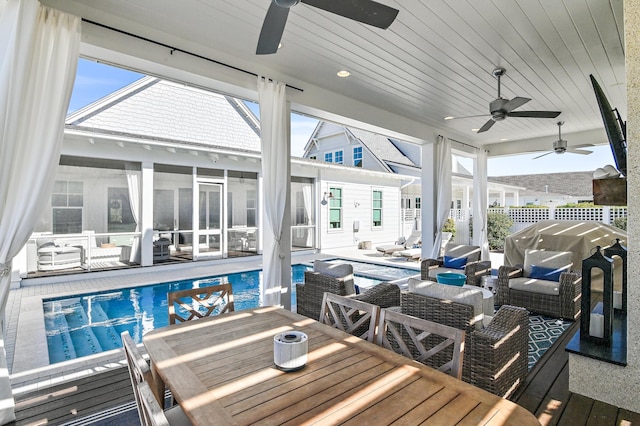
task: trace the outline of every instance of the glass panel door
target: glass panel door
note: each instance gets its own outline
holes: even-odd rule
[[[222,204],[223,184],[202,183],[198,183],[198,226],[196,230],[196,237],[198,242],[197,251],[193,255],[200,259],[203,258],[222,257]]]

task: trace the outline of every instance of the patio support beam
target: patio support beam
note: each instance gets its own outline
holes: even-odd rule
[[[434,237],[436,230],[436,209],[437,205],[436,198],[436,189],[437,185],[436,178],[436,155],[434,143],[427,143],[422,146],[421,195],[421,207],[422,251],[421,258],[430,258],[434,244]]]
[[[141,242],[141,266],[149,266],[153,264],[153,205],[154,183],[154,164],[151,162],[142,162],[141,167],[141,226],[140,228],[142,233]]]

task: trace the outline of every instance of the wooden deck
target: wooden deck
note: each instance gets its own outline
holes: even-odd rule
[[[532,370],[514,396],[512,400],[536,415],[542,425],[629,425],[640,424],[640,414],[631,412],[569,392],[568,387],[568,353],[563,349],[579,325],[577,321],[545,354]],[[129,377],[125,367],[115,370],[103,373],[21,396],[17,400],[16,419],[15,425],[60,424],[133,401]]]

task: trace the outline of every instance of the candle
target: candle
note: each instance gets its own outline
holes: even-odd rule
[[[622,292],[618,291],[614,291],[613,294],[613,305],[614,309],[622,309]]]
[[[596,313],[590,313],[590,321],[589,334],[594,337],[603,338],[604,322],[604,315]]]

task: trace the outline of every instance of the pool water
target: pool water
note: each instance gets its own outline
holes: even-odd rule
[[[251,309],[259,306],[259,294],[261,275],[260,269],[239,273],[135,287],[126,289],[79,295],[72,297],[44,300],[43,306],[50,364],[121,348],[120,334],[124,331],[128,331],[136,343],[142,342],[142,337],[151,330],[168,325],[167,292],[215,285],[227,282],[232,284],[235,310]],[[382,281],[401,278],[410,272],[414,275],[420,272],[388,266],[386,271],[379,268],[372,272],[366,263],[348,261],[354,264],[355,284],[362,288],[370,287]],[[292,266],[292,305],[295,305],[295,283],[304,283],[304,271],[313,269],[309,266],[300,264]],[[367,272],[370,276],[364,276]]]

